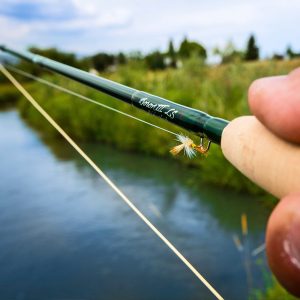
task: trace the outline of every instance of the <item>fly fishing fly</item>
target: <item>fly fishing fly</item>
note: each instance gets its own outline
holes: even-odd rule
[[[211,141],[208,141],[207,146],[204,146],[203,142],[204,138],[202,136],[200,139],[200,144],[196,145],[193,140],[189,138],[189,137],[182,134],[178,134],[176,140],[181,143],[170,150],[170,153],[174,155],[174,156],[178,154],[183,150],[184,150],[184,154],[189,158],[194,158],[192,157],[196,156],[196,152],[198,152],[202,154],[206,154],[208,151],[210,147]]]

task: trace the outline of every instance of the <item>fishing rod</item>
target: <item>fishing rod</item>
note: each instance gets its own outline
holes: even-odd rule
[[[206,138],[215,143],[220,144],[222,132],[229,122],[220,118],[213,117],[206,113],[171,101],[145,92],[137,90],[132,88],[92,74],[56,61],[50,59],[27,51],[18,51],[2,45],[0,49],[15,56],[65,76],[125,102],[145,111],[168,121],[200,136]]]
[[[175,153],[183,149],[185,150],[194,149],[202,153],[206,152],[209,148],[204,148],[202,142],[204,137],[221,146],[222,152],[227,160],[246,176],[267,191],[279,198],[293,192],[298,192],[300,188],[299,180],[300,176],[300,147],[282,140],[269,131],[254,116],[243,116],[230,121],[214,117],[204,112],[184,106],[154,95],[134,89],[75,68],[27,51],[18,51],[2,45],[0,49],[17,57],[63,75],[107,94],[170,122],[196,134],[201,138],[200,146],[196,146],[191,139],[181,137],[180,145],[171,150]]]

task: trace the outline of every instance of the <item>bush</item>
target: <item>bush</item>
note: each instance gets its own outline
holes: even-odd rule
[[[264,76],[280,74],[285,74],[300,64],[299,59],[287,62],[273,61],[229,64],[216,67],[206,67],[197,56],[193,58],[180,69],[168,69],[164,71],[148,71],[140,65],[133,67],[129,64],[119,68],[118,72],[106,76],[113,80],[157,95],[206,112],[215,116],[231,120],[237,116],[249,114],[247,103],[247,88],[254,79]],[[109,143],[123,150],[141,152],[147,154],[166,157],[170,158],[169,149],[176,144],[173,136],[131,119],[88,103],[83,102],[74,97],[46,87],[37,83],[31,86],[31,91],[46,110],[75,138],[82,141]],[[225,160],[218,146],[213,145],[207,158],[201,157],[191,160],[179,155],[175,160],[182,164],[199,168],[204,180],[221,186],[230,187],[240,191],[247,191],[253,193],[261,193],[261,190],[242,175]],[[59,76],[49,78],[59,84],[113,107],[175,132],[182,132],[183,130],[165,121],[141,111],[129,105],[101,93]],[[34,109],[26,103],[22,102],[20,108],[24,116],[41,130],[56,135]],[[194,137],[195,142],[199,141],[199,137]]]

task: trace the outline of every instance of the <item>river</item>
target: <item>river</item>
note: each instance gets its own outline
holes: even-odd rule
[[[16,110],[0,111],[0,299],[33,300],[126,299],[216,299],[207,289],[99,177],[74,151],[63,139],[50,140],[41,136],[21,119]],[[84,149],[104,171],[176,246],[226,299],[247,299],[252,290],[265,287],[264,276],[269,273],[264,252],[254,257],[250,253],[264,242],[264,231],[270,210],[254,197],[236,193],[203,184],[201,171],[182,167],[174,159],[166,160],[122,152],[100,144],[81,144]],[[242,237],[240,220],[243,213],[247,214],[249,231],[247,236]],[[244,249],[240,252],[233,241],[233,235],[239,236]]]

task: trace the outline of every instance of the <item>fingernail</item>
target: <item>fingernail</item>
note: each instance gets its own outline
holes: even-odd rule
[[[300,220],[294,219],[295,220],[291,220],[291,223],[288,231],[286,237],[283,242],[283,248],[288,257],[291,264],[296,270],[299,270],[299,277],[300,275]]]

